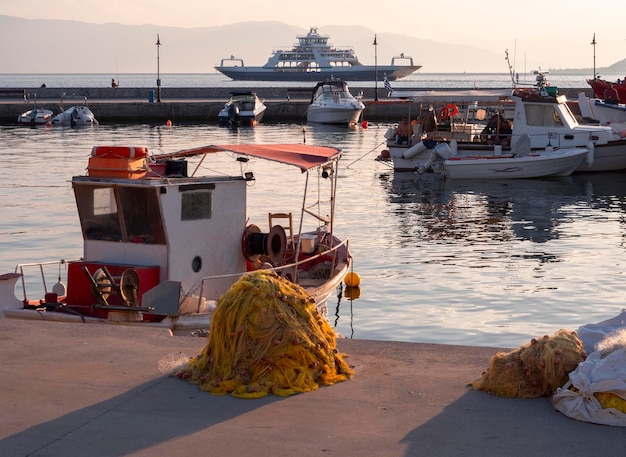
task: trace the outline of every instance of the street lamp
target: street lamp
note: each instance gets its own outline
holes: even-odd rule
[[[157,48],[157,102],[161,102],[161,88],[160,69],[160,50],[161,42],[160,44],[159,34],[157,34],[157,40],[156,44]]]
[[[377,38],[375,33],[375,36],[373,44],[375,48],[375,95],[374,100],[378,102],[378,93],[377,86],[378,78],[377,57]]]
[[[590,43],[593,47],[593,79],[596,79],[596,60],[595,47],[597,43],[595,38],[595,34],[594,32],[592,42]]]

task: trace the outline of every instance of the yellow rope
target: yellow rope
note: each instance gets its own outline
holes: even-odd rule
[[[353,373],[335,348],[335,334],[327,321],[317,311],[313,299],[299,286],[267,270],[258,270],[243,277],[219,300],[213,314],[207,344],[200,354],[192,358],[187,366],[178,372],[177,376],[198,384],[202,390],[219,395],[228,394],[242,398],[257,398],[270,394],[285,396],[316,389],[320,384],[330,385],[350,378]]]

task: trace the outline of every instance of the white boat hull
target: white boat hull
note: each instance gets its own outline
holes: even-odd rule
[[[87,106],[77,105],[71,107],[59,114],[53,117],[51,121],[52,125],[67,126],[82,126],[97,125],[98,123],[92,111]]]
[[[44,125],[50,122],[53,116],[53,112],[51,110],[43,109],[32,109],[21,114],[18,118],[18,123],[25,125]]]
[[[230,98],[218,114],[218,120],[222,123],[229,123],[232,125],[252,125],[261,121],[264,116],[266,110],[266,106],[260,98],[252,91],[232,91]]]
[[[594,172],[617,171],[626,169],[626,140],[620,140],[618,141],[613,141],[608,144],[600,145],[596,145],[594,148],[594,158],[593,163],[589,164],[584,160],[576,169],[575,172]]]
[[[446,177],[452,179],[458,179],[529,178],[569,176],[587,156],[589,150],[577,149],[559,150],[534,154],[524,157],[502,158],[491,158],[483,157],[479,158],[461,157],[450,158],[444,162],[442,174]]]
[[[597,121],[602,125],[606,125],[614,123],[626,123],[626,105],[622,104],[613,105],[605,103],[601,99],[587,97],[582,91],[579,95],[578,102],[579,108],[583,117],[584,118]]]
[[[316,106],[310,105],[307,111],[307,121],[312,122],[326,124],[347,124],[349,125],[358,123],[360,117],[362,112],[362,108],[334,106]]]

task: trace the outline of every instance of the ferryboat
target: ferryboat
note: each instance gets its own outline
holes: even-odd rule
[[[389,81],[405,77],[420,69],[422,65],[415,65],[412,58],[403,54],[397,57],[393,57],[390,65],[364,65],[360,63],[353,49],[338,49],[328,42],[329,36],[319,34],[317,27],[311,27],[307,35],[297,36],[299,42],[290,49],[280,49],[274,52],[265,65],[261,66],[245,66],[243,59],[232,56],[221,60],[220,66],[214,68],[232,80],[263,81],[323,81],[333,77],[346,81],[374,81],[378,75],[386,74]]]

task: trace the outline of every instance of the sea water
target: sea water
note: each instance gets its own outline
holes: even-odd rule
[[[212,123],[190,125],[102,125],[84,129],[0,126],[0,155],[3,165],[0,177],[0,274],[13,271],[17,263],[78,258],[82,255],[82,241],[70,179],[85,172],[92,145],[145,145],[157,154],[211,144],[244,143],[299,143],[331,145],[342,149],[335,233],[349,240],[355,271],[362,277],[360,298],[349,301],[342,292],[330,299],[329,320],[344,337],[351,338],[504,347],[516,347],[539,335],[550,334],[562,328],[571,329],[617,315],[624,306],[626,226],[626,173],[581,174],[564,178],[521,180],[452,181],[430,174],[396,173],[385,163],[374,160],[384,147],[384,135],[391,124],[369,122],[368,126],[351,129],[300,123],[263,124],[232,130]],[[249,190],[250,222],[265,226],[268,212],[283,212],[299,208],[303,180],[299,171],[276,163],[252,159],[244,168],[226,153],[209,157],[202,163],[203,173],[253,172],[257,180]]]
[[[121,87],[144,88],[156,88],[157,74],[142,73],[144,74],[0,74],[0,87],[11,88],[36,88],[44,84],[48,87],[73,88],[110,87],[111,79],[115,79]],[[423,73],[417,72],[405,78],[391,82],[392,88],[397,90],[408,89],[425,89],[452,88],[465,89],[510,88],[514,82],[522,86],[533,86],[537,77],[530,71],[528,72],[511,74],[507,73]],[[211,87],[244,88],[248,86],[259,87],[274,87],[278,84],[288,87],[303,87],[304,82],[242,82],[234,81],[218,73],[190,73],[188,74],[159,74],[162,88]],[[567,88],[585,88],[589,87],[586,81],[593,77],[593,71],[587,73],[548,73],[547,78],[552,86]],[[383,86],[383,75],[380,75],[379,81],[349,83],[357,87],[378,87],[381,91],[380,96],[387,92]],[[603,78],[612,81],[626,76],[615,74],[602,74]]]

